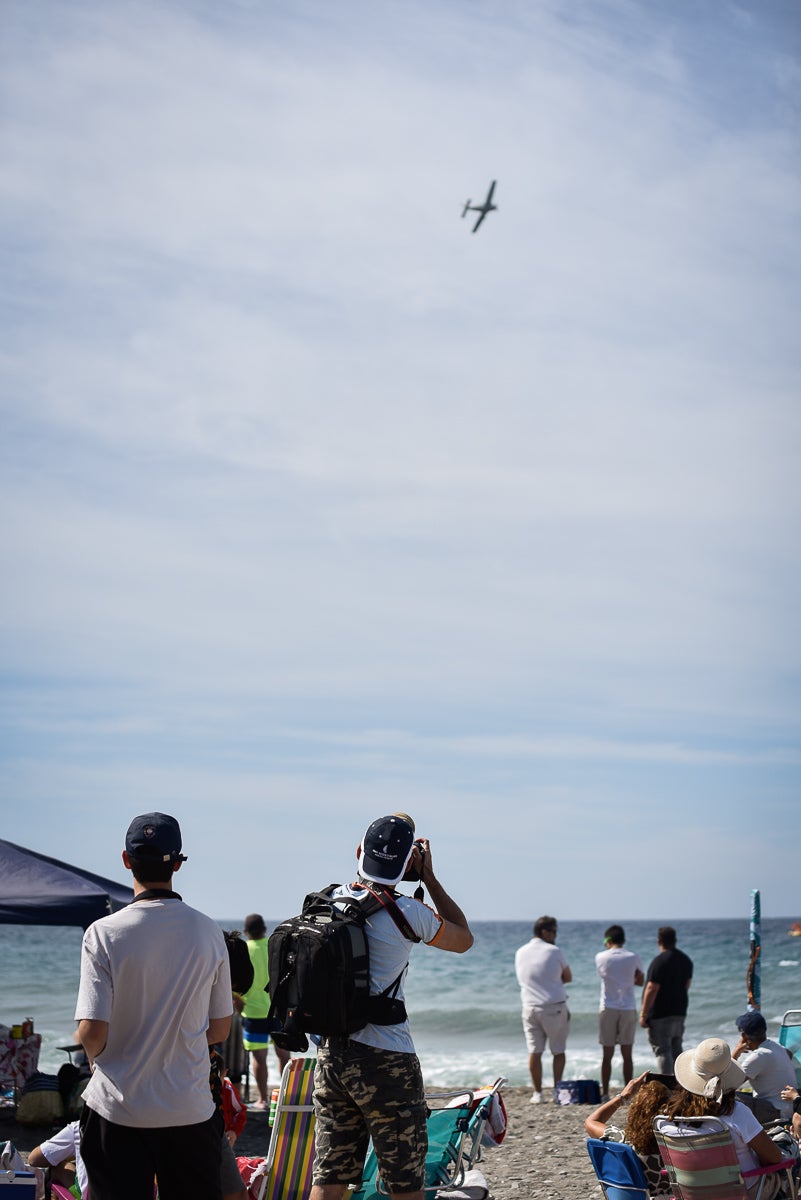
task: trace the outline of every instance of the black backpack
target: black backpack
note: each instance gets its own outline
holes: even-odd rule
[[[280,1049],[307,1051],[307,1032],[326,1037],[355,1033],[370,1023],[388,1025],[406,1020],[405,1005],[396,998],[404,971],[380,995],[369,996],[369,951],[365,924],[368,917],[385,907],[408,941],[420,941],[393,898],[391,891],[378,885],[364,885],[364,898],[331,897],[336,885],[306,896],[300,915],[281,922],[268,939],[269,992],[272,999],[268,1016],[273,1040]]]

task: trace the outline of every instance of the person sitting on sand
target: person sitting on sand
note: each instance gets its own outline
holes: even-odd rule
[[[648,1078],[650,1073],[646,1072],[629,1082],[618,1096],[606,1101],[587,1117],[584,1124],[588,1136],[598,1138],[619,1135],[616,1140],[623,1140],[633,1148],[642,1162],[650,1196],[670,1195],[671,1190],[653,1133],[653,1118],[665,1108],[670,1095],[669,1089],[662,1083]],[[608,1124],[620,1108],[629,1101],[624,1131],[614,1124]]]
[[[28,1166],[46,1169],[50,1166],[52,1179],[76,1194],[75,1188],[81,1197],[86,1198],[88,1190],[86,1170],[80,1152],[80,1123],[76,1120],[67,1125],[31,1151],[28,1157]],[[72,1161],[76,1165],[73,1172],[71,1165]]]
[[[674,1069],[678,1085],[665,1108],[665,1115],[656,1118],[657,1131],[663,1130],[673,1136],[680,1136],[691,1130],[695,1132],[714,1132],[717,1125],[681,1126],[681,1117],[716,1117],[730,1132],[742,1172],[778,1163],[784,1158],[780,1148],[767,1134],[749,1108],[736,1099],[736,1091],[745,1081],[745,1073],[737,1062],[733,1061],[730,1048],[724,1040],[717,1038],[703,1040],[695,1049],[683,1052],[676,1059]],[[773,1200],[781,1191],[783,1178],[779,1173],[763,1177],[761,1200]],[[759,1176],[746,1181],[749,1191],[756,1190],[762,1181]]]

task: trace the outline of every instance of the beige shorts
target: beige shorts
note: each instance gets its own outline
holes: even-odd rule
[[[535,1008],[529,1007],[523,1008],[522,1017],[528,1053],[542,1054],[547,1043],[553,1055],[565,1053],[570,1016],[566,1000]]]
[[[635,1035],[637,1020],[636,1010],[602,1009],[599,1016],[599,1041],[602,1046],[628,1046],[633,1044]]]

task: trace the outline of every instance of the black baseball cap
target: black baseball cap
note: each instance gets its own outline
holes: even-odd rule
[[[126,836],[125,850],[129,855],[138,859],[147,858],[163,862],[186,861],[186,856],[181,854],[182,844],[181,832],[178,822],[174,817],[155,812],[135,817],[129,826]]]
[[[373,821],[364,834],[358,856],[359,874],[366,880],[391,886],[400,882],[404,875],[414,847],[414,826],[406,817],[399,814],[393,814]]]
[[[754,1010],[750,1010],[737,1018],[736,1025],[740,1031],[749,1037],[764,1037],[767,1032],[767,1024],[763,1015],[759,1012]]]

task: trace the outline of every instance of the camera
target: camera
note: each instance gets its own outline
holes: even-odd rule
[[[403,876],[403,882],[419,882],[422,878],[419,870],[411,863]],[[424,856],[425,852],[423,848],[423,844],[420,840],[416,839],[413,844],[420,852],[421,856]]]

